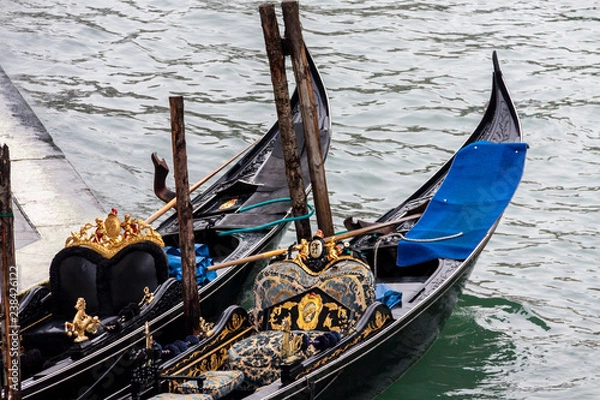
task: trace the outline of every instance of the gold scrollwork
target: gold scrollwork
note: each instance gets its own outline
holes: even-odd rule
[[[292,302],[288,301],[283,304],[274,308],[269,317],[269,322],[271,329],[276,330],[282,330],[282,323],[278,323],[282,314],[282,310],[290,311],[292,309],[297,306],[297,303]]]
[[[110,258],[120,251],[123,248],[129,245],[144,241],[154,242],[161,247],[164,247],[164,243],[160,234],[142,220],[136,219],[132,219],[127,213],[122,223],[117,216],[117,211],[113,208],[104,221],[100,218],[96,218],[95,223],[88,223],[81,228],[79,232],[72,232],[70,237],[66,239],[65,247],[80,246],[85,246],[91,248],[105,257]]]
[[[377,311],[373,319],[361,333],[352,340],[339,347],[327,357],[321,359],[299,374],[296,378],[297,379],[303,376],[325,364],[331,360],[336,358],[350,348],[363,341],[374,332],[380,329],[391,319],[391,315],[384,314],[380,311]]]

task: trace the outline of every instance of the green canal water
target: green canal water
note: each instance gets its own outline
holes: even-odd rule
[[[378,399],[596,399],[600,382],[600,288],[598,222],[600,211],[600,79],[599,12],[595,2],[462,0],[444,1],[341,0],[321,1],[307,0],[300,3],[304,35],[329,90],[335,135],[326,168],[334,221],[339,230],[346,215],[373,219],[409,195],[453,153],[478,123],[491,90],[492,50],[497,51],[530,148],[523,181],[496,233],[482,255],[455,310],[434,346],[409,372],[379,395]],[[185,101],[190,181],[198,180],[260,136],[276,120],[257,1],[82,0],[0,0],[0,63],[33,108],[53,138],[107,210],[114,207],[133,216],[146,217],[162,205],[152,195],[152,151],[171,161],[168,96],[184,95]]]

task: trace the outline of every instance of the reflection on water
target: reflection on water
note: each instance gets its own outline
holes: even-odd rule
[[[502,381],[508,371],[518,360],[519,356],[508,336],[473,323],[475,311],[465,307],[465,301],[461,300],[438,340],[420,362],[405,374],[400,385],[393,386],[377,398],[380,399],[416,399],[445,397],[458,398],[498,398],[502,394],[495,391],[492,381],[497,380]],[[457,381],[461,382],[460,388],[449,390]]]
[[[600,289],[597,236],[600,148],[598,141],[600,91],[597,11],[593,3],[570,1],[473,1],[307,0],[301,2],[301,15],[305,36],[330,92],[335,137],[327,164],[329,188],[336,226],[350,214],[366,219],[382,214],[410,193],[453,153],[477,124],[491,90],[491,50],[498,50],[506,79],[521,116],[525,137],[530,146],[524,179],[497,232],[482,255],[459,306],[432,350],[382,398],[595,398],[599,377],[594,356],[600,344]],[[0,16],[0,64],[13,79],[55,139],[107,210],[113,207],[135,215],[149,215],[161,205],[151,194],[151,151],[171,160],[168,96],[184,95],[190,178],[197,181],[259,136],[276,119],[256,1],[125,1],[3,0]]]

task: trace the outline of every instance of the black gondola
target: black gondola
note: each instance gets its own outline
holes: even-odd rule
[[[143,343],[146,328],[166,341],[175,332],[181,331],[183,313],[181,281],[171,276],[176,273],[168,263],[162,245],[169,246],[177,259],[178,224],[176,213],[164,221],[155,231],[143,222],[126,216],[122,222],[114,209],[105,220],[97,219],[67,240],[67,247],[57,254],[51,265],[49,283],[35,287],[22,295],[19,313],[23,348],[22,363],[22,397],[28,399],[95,397],[101,399],[104,388],[111,391],[126,379],[126,362],[119,356],[128,348]],[[292,217],[279,128],[276,124],[236,163],[207,189],[193,199],[194,232],[199,256],[207,256],[215,263],[232,261],[274,248],[279,242]],[[219,270],[214,278],[199,283],[202,316],[207,319],[217,316],[230,304],[240,302],[246,289],[251,290],[252,277],[265,265],[266,261]],[[309,56],[313,88],[319,123],[321,149],[324,156],[329,152],[331,127],[328,97],[318,70]],[[306,193],[311,189],[298,96],[295,92],[291,100],[293,119]],[[94,391],[86,391],[95,384]]]
[[[255,281],[253,310],[249,312],[238,306],[229,307],[202,341],[176,357],[169,346],[153,345],[135,354],[138,360],[130,389],[134,397],[171,398],[202,399],[312,399],[371,398],[395,381],[415,363],[433,343],[453,309],[478,257],[491,237],[521,178],[527,146],[522,140],[520,123],[494,52],[493,90],[481,123],[459,151],[431,178],[408,198],[369,226],[349,220],[349,233],[328,239],[316,236],[309,242],[291,249],[285,259],[277,259],[259,273]],[[143,379],[149,368],[158,370],[157,381]],[[340,239],[353,238],[342,245]]]

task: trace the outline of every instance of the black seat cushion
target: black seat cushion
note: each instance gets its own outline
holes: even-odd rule
[[[106,258],[93,250],[83,246],[74,246],[63,249],[55,256],[50,267],[50,283],[55,313],[55,317],[60,317],[70,321],[75,313],[74,307],[78,298],[83,297],[86,301],[86,314],[91,315],[98,315],[102,317],[116,315],[124,307],[130,303],[139,303],[144,295],[143,287],[148,287],[152,291],[168,278],[168,265],[166,256],[162,248],[155,243],[144,241],[126,247],[110,258]]]
[[[104,265],[106,277],[108,284],[107,290],[110,300],[112,315],[116,315],[121,310],[130,303],[139,303],[144,295],[144,288],[148,287],[153,292],[158,285],[164,282],[168,277],[168,265],[165,253],[162,248],[150,242],[144,242],[128,247],[111,259],[114,262],[108,262]]]
[[[97,314],[100,310],[97,287],[98,273],[98,265],[105,261],[104,257],[90,248],[76,246],[63,249],[54,257],[50,267],[50,285],[54,306],[54,316],[63,317],[70,321],[76,312],[74,308],[78,298],[83,297],[86,301],[86,312],[91,315]]]

